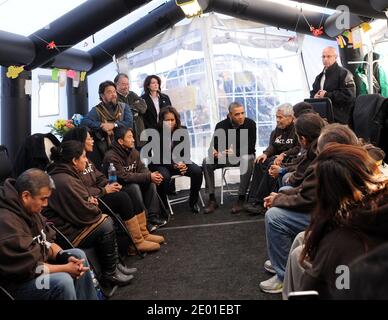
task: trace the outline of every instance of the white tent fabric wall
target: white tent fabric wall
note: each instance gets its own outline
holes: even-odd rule
[[[270,132],[275,126],[274,109],[279,103],[288,102],[295,103],[307,97],[309,90],[300,57],[300,44],[303,43],[304,36],[252,22],[211,13],[191,20],[186,20],[135,49],[128,56],[132,90],[141,93],[143,80],[147,74],[158,74],[162,79],[164,92],[175,97],[186,87],[195,87],[195,101],[173,101],[174,106],[180,111],[182,121],[188,128],[192,138],[192,149],[193,161],[200,163],[205,155],[216,123],[226,117],[228,104],[235,100],[243,103],[246,107],[247,115],[258,123],[258,152],[265,148],[268,142]]]

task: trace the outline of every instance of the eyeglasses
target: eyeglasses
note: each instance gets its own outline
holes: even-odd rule
[[[321,56],[323,60],[325,58],[335,57],[335,55],[323,55]]]

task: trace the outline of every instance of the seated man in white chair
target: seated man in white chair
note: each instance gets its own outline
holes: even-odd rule
[[[213,213],[218,207],[215,195],[215,189],[214,170],[225,167],[240,167],[240,184],[238,194],[238,200],[234,205],[232,209],[232,213],[238,213],[242,211],[253,168],[255,157],[256,133],[256,124],[252,119],[246,118],[244,106],[238,102],[232,102],[229,106],[229,112],[226,119],[223,120],[216,125],[214,134],[210,145],[208,157],[203,160],[203,170],[206,183],[206,188],[209,195],[209,201],[204,213]]]

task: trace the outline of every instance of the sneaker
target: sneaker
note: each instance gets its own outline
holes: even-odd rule
[[[158,229],[166,225],[167,224],[167,220],[157,220],[159,221],[154,221],[150,222],[147,226],[149,232],[152,233]]]
[[[276,272],[272,265],[271,261],[270,260],[266,260],[264,264],[264,269],[268,272],[272,274],[276,274]]]
[[[263,281],[259,284],[260,288],[263,292],[270,293],[282,293],[283,285],[283,283],[278,279],[277,275],[275,275],[269,279],[265,281]]]
[[[158,228],[158,226],[152,223],[148,223],[147,226],[147,228],[150,233],[154,231]]]
[[[157,219],[156,223],[158,227],[158,228],[163,226],[167,224],[167,220],[161,219]]]
[[[159,228],[167,224],[167,220],[166,220],[162,218],[154,217],[150,219],[147,221],[151,224],[156,226],[156,228]]]

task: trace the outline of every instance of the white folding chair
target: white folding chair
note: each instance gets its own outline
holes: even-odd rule
[[[172,199],[167,195],[167,201],[168,205],[171,215],[175,214],[174,213],[172,207],[172,205],[186,202],[189,200],[189,196],[176,197]],[[173,175],[172,177],[171,175],[171,180],[175,180],[179,178],[185,177],[186,176],[177,175]],[[202,207],[204,207],[204,202],[200,191],[199,194],[199,199],[201,203]]]
[[[226,179],[226,173],[230,170],[236,169],[240,170],[241,169],[237,166],[238,167],[223,167],[221,173],[222,177],[221,178],[221,205],[223,205],[224,195],[226,192],[230,194],[231,195],[238,195],[238,190],[236,189],[231,189]]]

